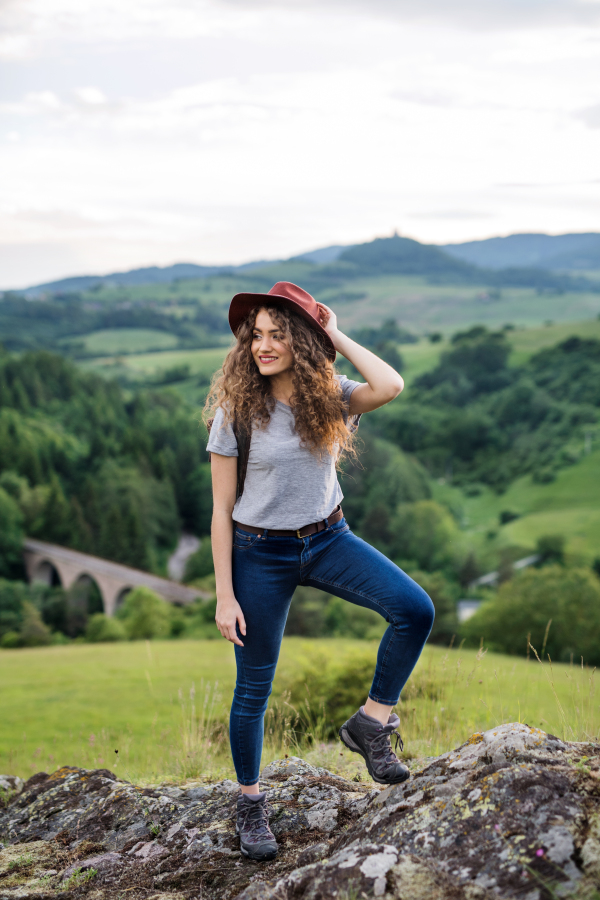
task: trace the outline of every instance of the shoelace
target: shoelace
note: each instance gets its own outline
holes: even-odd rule
[[[370,741],[374,759],[386,763],[389,765],[396,763],[397,759],[391,745],[391,738],[395,738],[395,750],[397,751],[399,745],[401,752],[404,746],[403,741],[398,731],[394,729],[393,731],[389,732],[385,730],[378,731]]]
[[[253,838],[257,838],[264,837],[268,839],[273,837],[270,830],[268,820],[268,809],[267,804],[262,804],[257,802],[246,808],[242,807],[241,811],[243,818],[242,830],[249,833]]]

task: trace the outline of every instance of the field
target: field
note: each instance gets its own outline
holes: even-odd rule
[[[194,382],[210,380],[211,376],[220,365],[227,351],[226,347],[195,350],[165,350],[161,352],[142,352],[125,356],[113,355],[103,356],[79,362],[82,368],[95,371],[108,377],[126,376],[130,381],[146,382],[158,376],[163,372],[174,367],[189,366],[190,375]]]
[[[155,329],[137,328],[111,328],[89,333],[83,339],[86,351],[94,355],[138,353],[148,351],[170,349],[177,345],[178,339],[175,335]]]
[[[84,338],[88,349],[98,346],[99,356],[80,362],[82,366],[108,376],[126,375],[128,379],[141,382],[154,378],[165,370],[178,366],[189,365],[190,373],[194,382],[201,380],[207,381],[220,364],[227,351],[227,347],[192,350],[165,349],[158,352],[146,352],[142,347],[143,340],[152,341],[154,335],[160,335],[165,339],[176,339],[171,335],[151,330],[137,329],[113,329],[94,333]],[[522,365],[533,354],[546,347],[552,346],[572,335],[600,339],[600,319],[582,321],[571,321],[536,327],[521,327],[509,333],[509,339],[514,349],[509,360],[512,365]],[[410,390],[410,382],[425,372],[435,367],[440,356],[449,346],[448,338],[435,343],[423,338],[416,344],[400,345],[400,350],[404,363],[403,374]],[[122,340],[122,346],[129,348],[126,355],[110,343]],[[136,342],[139,349],[135,352]]]
[[[139,781],[176,780],[188,777],[234,777],[225,741],[219,747],[209,723],[203,721],[214,701],[214,719],[225,722],[235,676],[232,646],[220,641],[184,641],[101,645],[76,645],[15,651],[0,651],[0,681],[3,685],[0,722],[0,771],[27,777],[40,770],[51,771],[61,765],[108,768],[127,778]],[[417,669],[414,683],[419,689],[399,706],[407,757],[432,756],[460,744],[474,732],[508,721],[521,721],[570,739],[596,738],[600,729],[600,711],[594,691],[594,677],[588,671],[567,665],[543,666],[535,660],[427,646]],[[283,723],[265,751],[263,762],[294,749],[313,761],[339,771],[359,771],[360,760],[336,744],[304,742],[301,747],[286,746],[283,738]],[[306,640],[285,638],[278,677],[288,676],[308,646]],[[365,642],[323,640],[309,642],[332,657],[353,647],[365,647]]]
[[[446,485],[438,485],[435,489],[439,499],[448,502],[461,513],[463,530],[478,540],[489,540],[492,534],[500,545],[521,545],[525,551],[534,549],[538,537],[550,534],[563,534],[567,539],[566,550],[575,563],[579,560],[589,564],[600,555],[600,446],[595,445],[599,438],[596,434],[596,442],[591,444],[591,450],[576,465],[559,470],[554,481],[548,484],[534,483],[530,476],[525,476],[512,483],[506,492],[500,495],[483,486],[479,495],[470,497]],[[504,510],[516,513],[520,516],[504,526],[499,526],[499,515]],[[576,448],[585,454],[585,447]]]
[[[484,285],[433,284],[419,276],[389,275],[352,279],[329,288],[311,289],[310,283],[317,273],[312,265],[298,261],[270,265],[243,275],[214,277],[126,288],[103,289],[94,295],[94,302],[128,304],[153,303],[175,317],[188,316],[194,302],[218,305],[225,309],[234,293],[247,290],[265,292],[277,281],[284,280],[309,286],[318,300],[334,308],[344,328],[356,328],[364,325],[377,326],[388,317],[398,318],[405,327],[418,333],[437,330],[447,333],[476,322],[497,328],[510,321],[517,326],[540,325],[549,320],[560,322],[590,319],[600,313],[600,293],[538,293],[534,288],[503,288],[498,297]],[[344,301],[342,296],[349,293],[363,298]]]

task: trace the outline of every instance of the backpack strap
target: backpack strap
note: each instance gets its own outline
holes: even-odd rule
[[[234,420],[233,425],[233,429],[236,439],[238,451],[237,484],[237,489],[236,500],[242,495],[244,488],[250,449],[251,435],[251,431],[244,422]]]
[[[232,426],[236,440],[238,452],[237,463],[237,473],[236,500],[242,495],[244,488],[250,449],[251,431],[246,424],[234,419]],[[214,417],[207,420],[206,425],[209,436],[214,422]],[[211,455],[209,451],[209,462]]]

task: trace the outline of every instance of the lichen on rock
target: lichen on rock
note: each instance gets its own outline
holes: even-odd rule
[[[272,762],[260,777],[269,794],[272,828],[282,848],[273,862],[258,864],[241,856],[233,822],[238,785],[230,781],[139,788],[108,772],[65,767],[50,775],[41,772],[23,785],[12,781],[0,811],[0,899],[86,896],[93,900],[193,900],[328,900],[332,897],[381,897],[385,900],[488,900],[513,897],[540,900],[586,895],[600,887],[600,749],[596,745],[568,743],[522,724],[509,724],[470,736],[461,747],[425,762],[405,784],[381,789],[371,783],[355,783],[294,757]]]

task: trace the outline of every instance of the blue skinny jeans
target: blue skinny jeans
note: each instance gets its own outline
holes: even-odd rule
[[[235,526],[233,547],[233,588],[246,620],[246,635],[241,637],[244,647],[235,645],[237,677],[230,717],[230,741],[238,782],[247,786],[258,782],[264,730],[263,721],[275,673],[286,620],[293,594],[298,585],[312,586],[379,613],[389,624],[380,643],[373,682],[369,694],[373,701],[394,706],[421,653],[433,624],[434,608],[431,599],[420,586],[385,556],[352,533],[344,518],[318,534],[304,538],[252,534]]]

